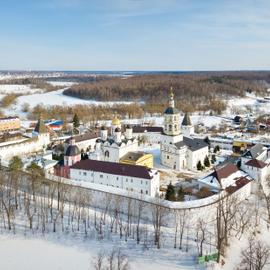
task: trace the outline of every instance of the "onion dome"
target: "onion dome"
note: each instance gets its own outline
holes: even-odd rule
[[[168,107],[164,112],[164,114],[175,114],[179,113],[179,110],[173,107]]]
[[[116,126],[121,125],[121,122],[120,121],[117,117],[112,120],[112,125]]]

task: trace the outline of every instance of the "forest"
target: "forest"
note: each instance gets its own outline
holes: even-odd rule
[[[68,89],[63,94],[84,99],[92,99],[102,101],[121,101],[119,100],[130,101],[145,102],[149,103],[166,102],[168,91],[172,86],[177,103],[183,103],[187,105],[196,104],[199,106],[204,106],[222,97],[222,99],[233,96],[242,96],[247,92],[263,93],[266,89],[269,82],[270,84],[270,72],[190,72],[192,73],[172,74],[148,74],[125,77],[111,77],[110,79],[97,81],[88,83],[80,83],[72,86]]]

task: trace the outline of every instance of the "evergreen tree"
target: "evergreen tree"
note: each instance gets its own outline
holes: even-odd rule
[[[211,162],[213,165],[216,161],[216,156],[213,154],[211,158]]]
[[[214,148],[214,153],[216,153],[220,151],[220,149],[219,145],[216,145]]]
[[[197,170],[198,170],[202,171],[203,169],[201,162],[202,161],[198,161],[197,166]]]
[[[210,165],[210,162],[208,156],[205,156],[204,162],[204,166],[207,167],[211,166]]]
[[[14,156],[14,158],[13,156],[9,163],[9,169],[12,171],[18,171],[22,169],[23,167],[23,165],[22,161],[18,156]]]
[[[208,148],[210,149],[210,140],[208,136],[204,138],[204,142],[208,144]]]
[[[167,190],[165,195],[165,199],[171,201],[175,201],[175,190],[174,186],[170,183],[167,187]]]
[[[73,128],[75,129],[79,127],[80,125],[80,121],[78,116],[75,112],[73,119],[72,123],[73,121]]]
[[[44,171],[40,166],[33,162],[25,169],[33,175],[37,176],[35,177],[40,177],[45,175]]]

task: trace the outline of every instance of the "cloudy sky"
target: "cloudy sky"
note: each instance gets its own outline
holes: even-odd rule
[[[65,70],[228,70],[251,69],[270,69],[270,0],[264,0],[94,0],[11,0],[1,1],[0,16],[0,69]]]

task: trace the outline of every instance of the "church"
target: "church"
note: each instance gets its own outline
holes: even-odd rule
[[[161,137],[160,150],[161,148],[161,164],[163,165],[179,171],[182,170],[197,170],[197,165],[200,160],[203,165],[205,157],[209,154],[208,144],[201,139],[195,138],[193,137],[194,131],[194,127],[192,124],[188,113],[186,113],[183,120],[180,126],[180,113],[175,106],[174,95],[171,89],[169,97],[169,104],[168,108],[164,111],[164,128]]]
[[[113,118],[110,130],[110,134],[107,128],[103,126],[100,131],[100,138],[97,139],[94,152],[90,154],[89,158],[96,160],[114,162],[119,162],[121,158],[125,156],[128,152],[134,152],[138,151],[138,141],[133,135],[133,130],[131,126],[127,125],[124,133],[122,133],[121,123],[118,118]]]

